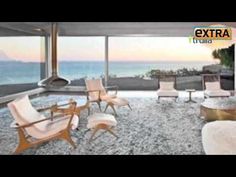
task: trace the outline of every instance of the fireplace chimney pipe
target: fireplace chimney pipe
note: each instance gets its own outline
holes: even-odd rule
[[[54,22],[51,27],[51,66],[52,72],[50,77],[42,80],[38,83],[39,86],[44,87],[60,87],[68,85],[71,82],[68,80],[58,76],[58,70],[57,51],[57,47],[58,29],[58,24]]]

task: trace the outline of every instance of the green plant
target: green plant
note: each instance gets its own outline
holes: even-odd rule
[[[227,48],[217,49],[212,52],[212,55],[214,59],[218,59],[220,60],[220,64],[224,65],[225,66],[230,68],[231,70],[234,66],[234,52],[235,44],[231,45],[231,46]]]

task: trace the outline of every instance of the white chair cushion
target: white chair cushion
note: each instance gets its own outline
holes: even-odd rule
[[[206,154],[236,154],[236,121],[229,121],[223,120],[225,121],[216,121],[205,124],[203,128],[202,129],[202,142],[204,150]]]
[[[88,121],[87,128],[93,128],[100,124],[104,124],[110,126],[115,126],[117,125],[117,121],[116,121],[115,117],[109,114],[100,113],[96,113],[92,115],[91,114],[88,118]]]
[[[214,91],[207,90],[204,92],[206,96],[215,97],[226,96],[230,96],[231,95],[229,91],[221,90],[222,89],[218,90],[214,90]]]
[[[158,90],[157,93],[158,96],[174,97],[177,97],[179,93],[178,92],[177,90],[170,90],[166,91],[162,90]]]
[[[28,95],[26,95],[22,97],[15,100],[10,103],[9,102],[10,107],[14,107],[15,111],[17,111],[17,112],[20,117],[16,117],[17,120],[16,120],[20,125],[20,122],[24,123],[28,123],[36,121],[43,119],[45,119],[45,116],[41,114],[36,110],[33,108],[29,99]],[[22,120],[19,120],[20,119]]]
[[[209,91],[213,90],[211,91],[216,90],[221,90],[220,82],[216,81],[218,82],[207,82],[205,83],[206,89],[207,90],[211,90]]]
[[[174,82],[160,82],[160,90],[173,90],[174,88]]]
[[[26,94],[26,96],[16,99],[16,100],[9,103],[8,106],[14,118],[19,125],[23,125],[29,123],[40,120],[45,119],[45,116],[39,113],[33,108],[31,104],[28,96]],[[28,128],[26,128],[27,133],[31,136],[38,139],[44,138],[53,135],[66,128],[68,124],[70,119],[69,119],[71,115],[67,115],[59,118],[54,119],[53,121],[49,120],[38,123],[33,125]],[[71,123],[72,125],[71,129],[76,129],[78,125],[79,121],[79,120],[78,116],[74,115],[74,116]]]
[[[129,104],[128,100],[127,100],[123,98],[114,98],[109,100],[106,102],[111,103],[118,106],[125,106]]]
[[[54,119],[53,121],[49,120],[39,123],[37,124],[42,124],[41,129],[39,129],[33,126],[30,128],[28,128],[26,129],[29,134],[35,138],[39,139],[48,137],[53,135],[61,131],[62,130],[66,129],[70,119],[71,114],[66,116]],[[79,119],[78,116],[74,115],[74,116],[71,123],[71,129],[73,130],[77,128],[79,123]]]
[[[100,90],[100,96],[105,95],[106,95],[106,91],[102,83],[102,80],[100,79],[93,79],[89,80],[85,80],[86,88],[86,89],[91,91],[92,90]],[[99,91],[94,91],[96,92],[89,92],[90,99],[93,100],[97,100],[99,97]]]
[[[117,96],[114,94],[104,94],[106,95],[102,95],[100,96],[101,100],[105,101],[116,98]]]

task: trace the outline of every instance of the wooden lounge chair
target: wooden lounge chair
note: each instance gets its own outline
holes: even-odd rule
[[[203,74],[202,77],[202,84],[204,92],[204,98],[222,97],[229,97],[231,95],[229,91],[223,90],[221,87],[221,82],[220,75],[218,74]]]
[[[18,154],[27,149],[35,146],[47,141],[55,139],[63,139],[69,142],[75,149],[75,145],[71,138],[70,133],[70,129],[76,129],[79,121],[78,117],[74,114],[74,110],[76,106],[76,103],[69,103],[69,110],[72,110],[64,114],[56,114],[47,118],[42,114],[39,111],[51,110],[52,111],[57,108],[55,106],[37,111],[31,104],[28,96],[27,95],[13,101],[8,104],[10,111],[15,120],[10,126],[16,128],[18,132],[19,142],[18,146],[13,154]],[[60,105],[56,106],[59,107]]]
[[[161,97],[174,97],[176,101],[179,95],[178,91],[176,89],[176,75],[158,75],[158,87],[159,89],[157,91],[158,98],[158,102],[159,102]]]
[[[85,80],[86,86],[86,88],[87,98],[89,102],[96,102],[98,105],[101,112],[101,104],[99,104],[103,101],[107,103],[106,107],[104,111],[105,112],[109,106],[112,108],[116,116],[117,114],[115,108],[115,106],[125,106],[127,105],[131,110],[131,108],[128,101],[126,99],[117,97],[118,88],[119,87],[115,86],[104,87],[101,79],[93,79],[89,80]],[[111,94],[108,93],[109,90],[107,89],[113,89],[111,88],[115,89],[115,93]]]

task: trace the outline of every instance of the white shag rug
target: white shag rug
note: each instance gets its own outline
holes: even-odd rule
[[[43,144],[35,148],[28,149],[23,154],[38,154],[43,155],[50,154],[99,155],[134,155],[155,155],[174,154],[178,155],[183,154],[204,154],[201,139],[201,129],[206,122],[198,117],[200,108],[200,104],[203,100],[199,98],[198,103],[185,103],[184,100],[180,100],[176,103],[174,100],[168,99],[164,99],[159,103],[156,102],[156,98],[128,98],[128,99],[133,110],[131,112],[128,107],[122,107],[117,109],[118,117],[116,117],[118,124],[114,131],[120,137],[117,139],[109,133],[101,131],[97,133],[95,140],[90,143],[88,141],[91,135],[91,131],[87,129],[87,111],[82,112],[78,131],[72,131],[72,138],[78,147],[74,150],[68,143],[62,140],[54,140]],[[0,108],[0,154],[11,154],[17,146],[18,142],[17,132],[9,127],[13,119],[7,108]],[[67,100],[72,97],[75,98],[80,98],[73,96],[52,95],[48,96],[43,96],[32,99],[33,106],[39,107],[53,104],[59,101]],[[91,107],[91,113],[99,112],[98,106],[94,103]],[[106,113],[113,113],[111,109],[109,108]],[[104,102],[102,106],[103,111],[105,107],[105,103]]]

